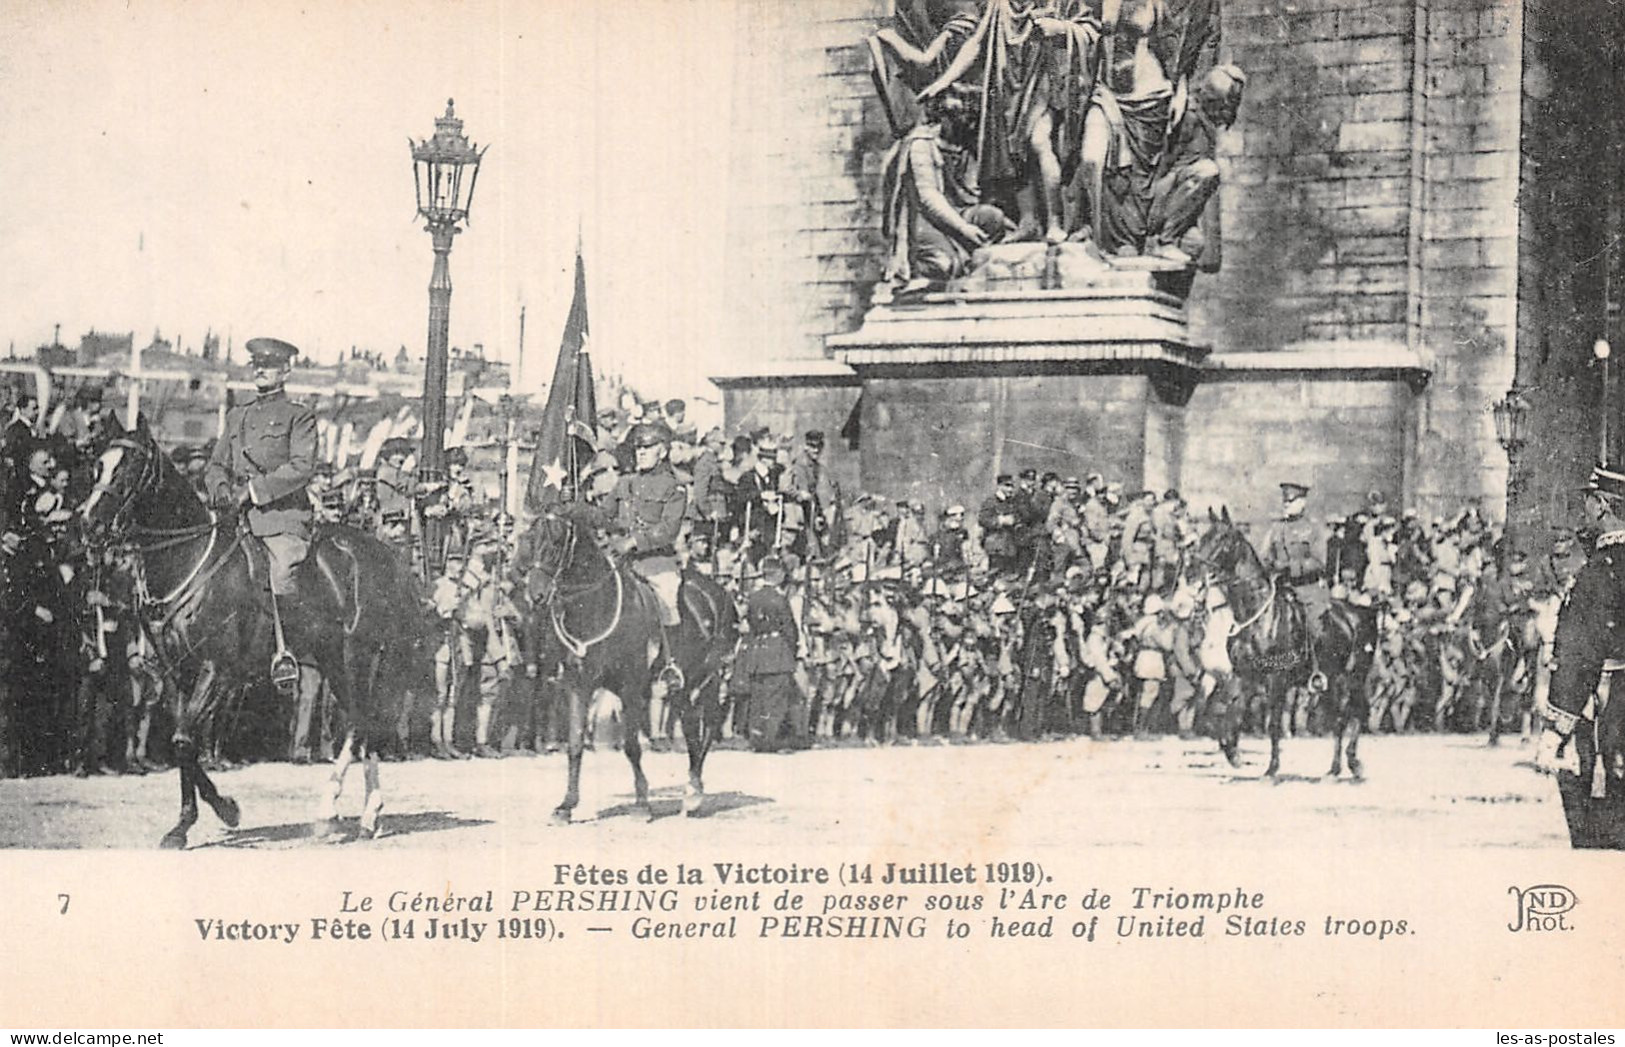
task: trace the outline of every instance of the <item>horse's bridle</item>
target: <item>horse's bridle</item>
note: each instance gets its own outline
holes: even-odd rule
[[[609,578],[603,578],[576,589],[564,589],[561,584],[562,575],[573,559],[579,540],[579,528],[575,521],[554,517],[567,531],[556,563],[550,570],[538,562],[535,569],[547,578],[547,589],[545,595],[535,599],[537,604],[550,604],[559,596],[570,597],[583,595],[606,585]],[[613,560],[600,549],[599,553],[610,567],[612,575],[618,573]]]
[[[120,532],[124,530],[123,520],[136,500],[157,477],[152,450],[137,441],[124,437],[112,439],[108,444],[108,449],[118,448],[137,453],[140,458],[140,472],[136,480],[130,484],[112,515],[107,526],[108,532]],[[82,505],[97,497],[117,494],[115,486],[98,475]]]
[[[559,593],[561,576],[573,557],[576,544],[578,539],[576,529],[571,522],[558,520],[567,531],[564,540],[558,544],[560,549],[556,562],[550,572],[539,560],[535,565],[535,571],[546,578],[547,588],[544,595],[532,597],[537,604],[550,604]]]
[[[109,441],[108,448],[118,448],[137,453],[140,458],[140,472],[113,513],[106,530],[111,535],[126,535],[125,540],[120,544],[137,552],[154,552],[180,545],[207,535],[209,540],[202,554],[178,584],[166,595],[156,598],[148,591],[140,557],[136,557],[134,575],[142,604],[164,606],[174,602],[194,585],[202,574],[207,579],[224,561],[223,557],[205,576],[204,571],[216,547],[218,536],[217,518],[211,510],[207,523],[178,528],[158,529],[127,525],[124,520],[136,501],[158,478],[155,449],[125,436]],[[104,496],[116,493],[115,486],[99,477],[87,498],[99,493]],[[130,537],[126,532],[139,531],[148,541]]]

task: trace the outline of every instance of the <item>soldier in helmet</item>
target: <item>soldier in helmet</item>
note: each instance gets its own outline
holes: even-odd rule
[[[651,584],[658,599],[662,627],[676,627],[680,622],[678,595],[681,577],[676,545],[687,508],[687,490],[677,479],[668,458],[670,431],[662,424],[642,423],[634,427],[628,439],[634,458],[634,471],[619,476],[614,486],[599,503],[599,514],[607,529],[624,534],[622,545],[634,570]],[[668,658],[667,671],[676,668]]]
[[[274,338],[254,338],[247,343],[259,395],[251,403],[232,409],[204,474],[211,501],[219,508],[243,509],[249,531],[263,542],[268,558],[272,608],[280,644],[271,669],[274,682],[286,687],[298,681],[297,663],[282,643],[282,618],[289,613],[296,594],[294,571],[308,553],[314,512],[305,492],[316,465],[318,442],[316,419],[311,407],[289,400],[284,389],[298,348]]]

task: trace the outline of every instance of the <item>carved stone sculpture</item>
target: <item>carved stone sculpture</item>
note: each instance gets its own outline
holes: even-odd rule
[[[1234,122],[1245,77],[1233,66],[1216,66],[1219,0],[899,0],[896,23],[869,40],[873,76],[897,140],[885,166],[886,218],[892,253],[887,275],[902,288],[957,279],[975,267],[974,251],[993,242],[1088,243],[1090,256],[1105,259],[1146,254],[1173,266],[1194,267],[1212,238],[1193,234],[1218,186],[1217,133]]]

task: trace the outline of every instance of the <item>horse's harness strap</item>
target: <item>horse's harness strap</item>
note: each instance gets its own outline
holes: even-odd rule
[[[551,616],[555,632],[568,651],[578,659],[584,658],[589,649],[609,637],[619,625],[624,606],[624,583],[621,570],[612,568],[615,584],[615,610],[607,627],[597,635],[589,639],[583,640],[572,635],[565,624],[561,605],[556,601],[552,603]]]
[[[147,598],[147,602],[159,606],[174,603],[157,624],[160,631],[167,627],[190,601],[176,599],[185,593],[199,591],[222,569],[242,543],[241,534],[234,535],[231,545],[203,571],[209,552],[213,549],[215,537],[212,533],[209,548],[185,580],[167,596],[162,599]]]
[[[1233,626],[1230,632],[1231,636],[1238,635],[1261,619],[1274,603],[1277,596],[1278,580],[1272,576],[1270,583],[1270,592],[1268,597],[1256,613],[1250,616],[1243,622]]]

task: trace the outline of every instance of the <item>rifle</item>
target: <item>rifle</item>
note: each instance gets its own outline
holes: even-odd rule
[[[1036,554],[1029,564],[1021,591],[1016,602],[1016,617],[1019,619],[1024,609],[1025,601],[1037,568],[1037,559]]]

